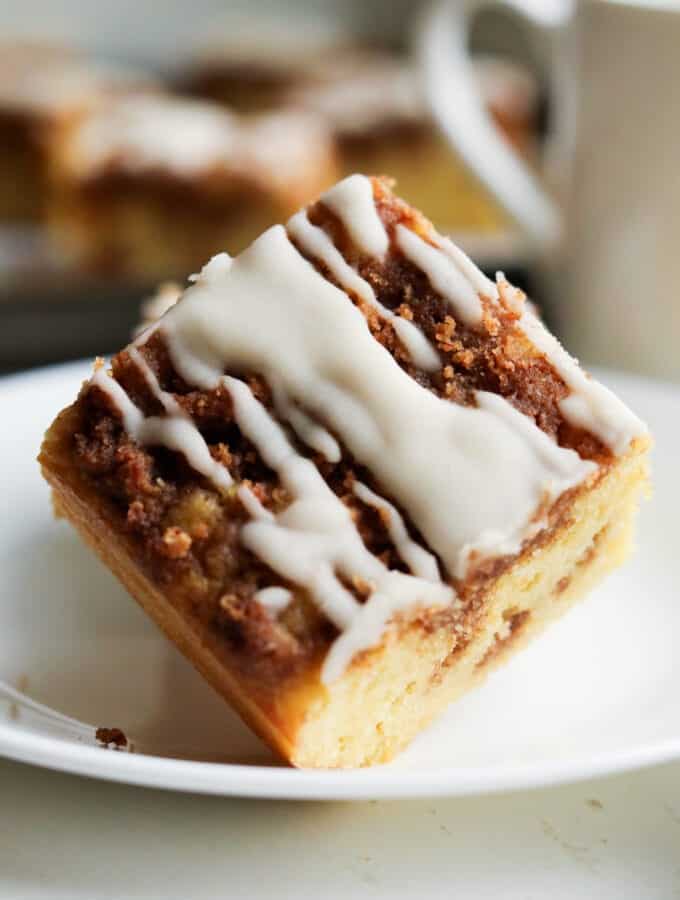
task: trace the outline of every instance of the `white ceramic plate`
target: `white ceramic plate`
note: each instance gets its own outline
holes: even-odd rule
[[[0,679],[23,688],[31,697],[88,723],[122,727],[134,740],[139,752],[126,754],[60,738],[38,718],[0,702],[0,753],[22,761],[124,782],[209,793],[296,798],[368,798],[486,792],[555,783],[623,770],[680,756],[680,653],[680,546],[677,535],[680,504],[680,388],[631,377],[604,376],[647,420],[656,436],[654,499],[643,508],[637,556],[616,575],[478,690],[458,703],[393,764],[366,771],[297,771],[280,766],[162,636],[65,523],[53,520],[48,493],[34,461],[42,434],[57,410],[71,401],[89,368],[81,363],[1,379],[0,501],[3,509],[0,549]]]

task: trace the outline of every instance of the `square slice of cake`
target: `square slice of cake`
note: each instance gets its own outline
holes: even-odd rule
[[[328,131],[321,122],[305,113],[271,114],[244,120],[211,103],[160,96],[127,98],[95,111],[70,129],[53,154],[53,184],[47,222],[57,244],[76,268],[92,273],[147,283],[174,276],[184,277],[221,249],[237,252],[273,223],[285,218],[335,180],[334,150]]]
[[[106,366],[100,362],[73,404],[56,417],[39,458],[60,510],[210,683],[270,745],[296,766],[339,767],[368,765],[390,759],[442,710],[566,609],[628,555],[637,502],[647,483],[648,436],[644,425],[614,395],[579,368],[501,274],[493,283],[426,219],[392,194],[387,181],[354,175],[337,184],[311,206],[267,231],[238,256],[216,255],[174,306]]]

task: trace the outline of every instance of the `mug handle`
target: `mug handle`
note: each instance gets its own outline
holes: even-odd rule
[[[557,248],[562,232],[562,212],[526,163],[510,146],[487,111],[480,92],[468,49],[470,26],[475,15],[485,8],[504,6],[519,14],[526,23],[552,38],[573,15],[573,0],[437,0],[427,8],[416,31],[415,51],[424,81],[425,93],[436,123],[468,168],[519,226],[533,246],[543,254]],[[564,143],[564,134],[573,128],[572,73],[564,71],[565,58],[555,43],[550,56],[552,89],[556,121],[554,141]]]

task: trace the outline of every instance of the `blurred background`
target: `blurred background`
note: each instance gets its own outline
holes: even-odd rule
[[[77,0],[29,0],[0,7],[0,370],[5,371],[114,350],[126,341],[139,320],[141,300],[160,295],[145,311],[153,316],[173,299],[176,289],[216,251],[237,252],[269,224],[284,219],[344,174],[357,171],[396,177],[400,193],[461,242],[489,272],[501,267],[524,286],[531,280],[522,239],[492,197],[474,179],[431,121],[411,52],[413,29],[423,6],[410,0],[298,0],[284,4],[273,0],[172,0],[161,5],[124,0],[115,4]],[[500,10],[478,16],[472,34],[475,74],[486,108],[508,142],[537,170],[541,164],[541,135],[547,115],[540,69],[532,63],[524,34],[510,15]]]

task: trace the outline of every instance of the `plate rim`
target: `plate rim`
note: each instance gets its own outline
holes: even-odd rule
[[[176,791],[222,796],[301,800],[355,800],[484,795],[553,786],[613,775],[671,761],[680,757],[680,735],[601,752],[504,766],[438,766],[429,770],[393,767],[389,764],[371,768],[339,770],[304,770],[287,767],[194,761],[115,751],[30,732],[10,722],[0,722],[0,757],[76,775],[92,777],[112,782]],[[80,359],[0,376],[0,386],[18,389],[28,383],[58,374],[63,377],[70,370],[76,375],[85,377],[94,360]],[[646,375],[593,367],[603,378],[673,396],[677,403],[678,385]]]
[[[578,756],[563,760],[543,760],[522,765],[469,767],[465,766],[437,767],[429,771],[393,768],[389,765],[356,769],[308,769],[181,760],[82,745],[58,738],[31,733],[5,723],[0,723],[0,756],[57,771],[119,783],[174,791],[222,796],[298,800],[377,800],[440,796],[488,795],[567,784],[637,770],[680,758],[680,736],[636,747]]]

